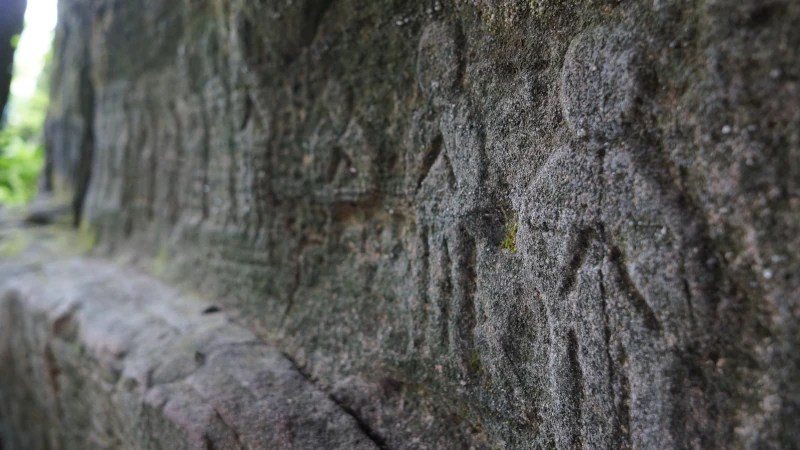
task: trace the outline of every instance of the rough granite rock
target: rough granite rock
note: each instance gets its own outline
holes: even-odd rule
[[[471,1],[261,0],[61,0],[47,150],[56,191],[73,191],[76,216],[98,239],[97,255],[131,255],[156,275],[206,295],[271,346],[287,353],[324,391],[356,416],[376,444],[388,449],[790,449],[800,442],[800,278],[800,57],[800,3],[792,0],[475,0]]]
[[[232,449],[253,448],[286,449],[378,449],[354,418],[305,377],[284,354],[265,345],[251,332],[234,324],[219,309],[128,268],[120,268],[100,260],[65,258],[63,252],[56,253],[29,244],[15,260],[0,264],[0,436],[4,449]],[[55,240],[48,232],[16,231],[14,239]]]

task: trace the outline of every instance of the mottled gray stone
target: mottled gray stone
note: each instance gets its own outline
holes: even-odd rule
[[[601,138],[613,139],[632,129],[640,115],[647,114],[646,103],[650,100],[646,94],[647,68],[643,44],[644,35],[637,35],[622,28],[612,29],[598,27],[590,29],[573,39],[566,54],[561,79],[561,98],[565,119],[574,133],[579,137],[589,136]]]
[[[0,380],[0,417],[4,418],[0,436],[4,449],[95,448],[136,449],[232,449],[251,448],[320,449],[373,449],[378,448],[362,431],[357,421],[303,375],[286,356],[264,344],[253,333],[233,323],[224,311],[206,315],[207,302],[169,287],[135,270],[116,267],[106,261],[58,257],[64,253],[28,249],[20,258],[40,262],[22,273],[6,262],[0,268]],[[50,240],[45,234],[27,232],[31,238]]]
[[[800,63],[800,3],[788,0],[651,1],[482,0],[453,2],[147,0],[143,2],[63,0],[47,150],[60,193],[82,184],[74,167],[92,167],[86,196],[73,189],[84,228],[97,236],[96,256],[130,259],[164,279],[212,298],[251,332],[292,357],[317,385],[353,413],[373,438],[389,449],[790,448],[799,441],[798,328],[800,221]],[[194,371],[194,358],[176,359],[155,374],[164,381]],[[502,244],[516,228],[515,245]]]

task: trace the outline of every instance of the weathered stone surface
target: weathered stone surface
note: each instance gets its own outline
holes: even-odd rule
[[[382,444],[391,449],[534,448],[790,448],[799,441],[800,371],[798,322],[800,223],[799,3],[791,0],[623,1],[492,0],[423,2],[325,1],[166,1],[63,0],[54,93],[64,98],[50,116],[53,174],[81,187],[73,169],[91,163],[91,180],[85,197],[76,189],[85,225],[98,233],[100,254],[134,254],[157,274],[213,296],[251,330],[291,356],[327,392],[350,409]],[[77,87],[92,93],[90,106],[80,102]]]
[[[232,323],[225,314],[192,296],[167,287],[146,275],[98,260],[75,258],[44,262],[55,255],[36,248],[22,251],[15,261],[0,263],[0,439],[3,449],[230,449],[253,448],[296,449],[378,449],[352,417],[302,375],[285,355],[263,344],[253,333]],[[46,232],[19,232],[14,239],[53,240]]]
[[[4,118],[4,111],[9,97],[14,55],[16,47],[14,41],[14,36],[21,33],[23,26],[27,0],[6,0],[0,6],[0,125],[2,125]]]

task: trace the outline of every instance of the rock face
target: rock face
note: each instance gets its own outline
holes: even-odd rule
[[[323,448],[371,450],[378,449],[350,415],[302,375],[284,354],[269,348],[252,333],[233,324],[217,309],[130,269],[120,269],[98,260],[64,259],[42,263],[54,255],[36,248],[25,251],[17,261],[0,265],[0,280],[4,285],[0,298],[0,363],[2,430],[4,449],[129,449],[156,448],[160,449]],[[44,233],[21,233],[34,240],[51,239]]]
[[[13,59],[16,47],[15,38],[22,31],[27,0],[5,0],[0,6],[0,126],[2,126],[4,117],[4,110],[8,100],[10,91],[11,78],[13,70]]]
[[[800,3],[789,0],[522,1],[208,0],[62,0],[48,138],[53,188],[73,193],[76,217],[97,236],[100,255],[132,255],[160,277],[219,301],[222,308],[266,343],[288,354],[321,390],[359,421],[376,446],[389,449],[621,449],[792,448],[800,439],[800,278],[800,57]]]

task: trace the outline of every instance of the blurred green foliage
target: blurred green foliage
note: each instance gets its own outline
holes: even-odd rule
[[[39,143],[23,140],[10,126],[0,131],[0,203],[8,205],[15,205],[27,202],[35,195],[38,178],[43,165],[43,146]]]
[[[48,102],[48,77],[51,54],[50,51],[45,57],[42,72],[39,76],[35,93],[31,97],[21,98],[12,96],[7,120],[0,130],[0,204],[9,205],[18,205],[30,201],[36,193],[39,176],[44,164],[43,130]]]

